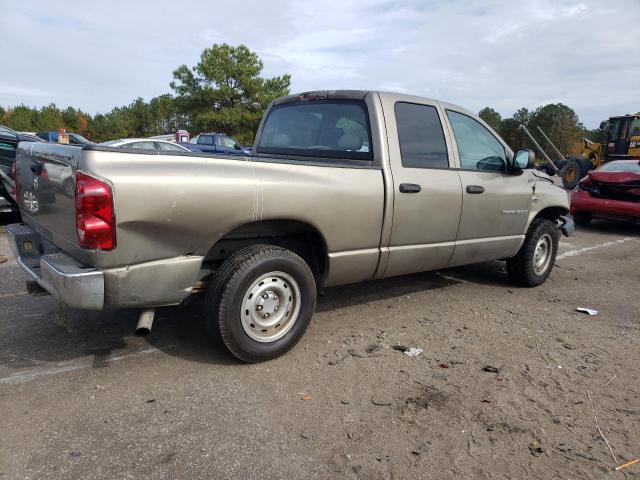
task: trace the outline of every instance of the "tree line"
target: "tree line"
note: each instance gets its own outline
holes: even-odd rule
[[[544,140],[537,127],[540,127],[562,153],[577,154],[582,150],[582,139],[587,138],[593,141],[601,142],[606,140],[606,132],[599,129],[589,130],[580,122],[578,116],[573,109],[561,103],[548,104],[531,111],[526,108],[520,108],[509,118],[502,118],[500,113],[489,107],[485,107],[479,112],[479,116],[497,132],[514,151],[521,148],[534,148],[532,143],[520,126],[524,125],[537,140],[539,144],[545,148],[552,159],[557,158],[546,145]]]
[[[179,129],[185,129],[193,134],[205,131],[225,132],[246,144],[251,144],[264,110],[273,99],[289,93],[291,76],[287,74],[270,78],[262,78],[263,63],[256,53],[241,45],[236,47],[225,44],[215,44],[202,52],[199,62],[194,66],[181,65],[173,71],[172,92],[155,97],[148,102],[139,97],[128,105],[113,108],[109,113],[92,115],[72,107],[60,109],[53,103],[38,109],[23,105],[0,109],[0,123],[18,131],[47,131],[61,128],[78,133],[96,142],[119,138],[138,137],[175,133]],[[531,148],[530,141],[518,127],[524,123],[537,138],[535,126],[540,126],[562,152],[577,153],[580,139],[585,136],[595,141],[602,139],[603,132],[596,130],[590,131],[581,124],[576,113],[568,106],[558,103],[543,106],[531,112],[525,108],[518,109],[511,118],[504,118],[492,108],[486,107],[479,112],[480,117],[495,129],[514,150],[521,148]]]

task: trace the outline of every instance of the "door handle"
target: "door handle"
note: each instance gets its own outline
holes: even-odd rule
[[[406,183],[402,183],[399,185],[399,189],[400,193],[419,193],[421,190],[421,186],[417,184]]]
[[[485,191],[484,187],[477,185],[468,185],[466,188],[466,192],[470,194],[480,194],[484,192]]]

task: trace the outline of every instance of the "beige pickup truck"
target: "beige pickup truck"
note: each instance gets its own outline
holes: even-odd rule
[[[248,363],[271,359],[291,349],[303,335],[315,310],[317,288],[501,259],[506,260],[508,276],[517,284],[530,287],[542,284],[552,271],[561,231],[568,236],[573,230],[567,195],[544,174],[533,169],[533,153],[527,149],[513,153],[501,138],[474,114],[451,104],[414,96],[373,91],[317,91],[277,99],[267,110],[257,133],[251,157],[131,150],[98,146],[75,147],[21,142],[17,151],[16,185],[23,223],[7,227],[15,255],[29,277],[31,290],[38,285],[72,307],[85,309],[124,308],[145,309],[180,304],[204,291],[206,320],[234,355]]]

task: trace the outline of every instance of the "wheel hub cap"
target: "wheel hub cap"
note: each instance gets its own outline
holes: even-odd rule
[[[552,246],[553,244],[550,235],[544,234],[538,241],[534,250],[533,263],[533,270],[536,275],[541,275],[545,273],[550,265],[552,253]]]
[[[251,284],[244,294],[241,315],[243,329],[248,336],[257,342],[272,342],[284,336],[294,325],[300,311],[300,290],[296,281],[289,275],[283,272],[271,272],[261,276]]]

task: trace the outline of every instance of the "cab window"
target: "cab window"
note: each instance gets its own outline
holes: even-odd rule
[[[123,145],[123,147],[128,148],[136,149],[149,150],[156,150],[155,144],[154,142],[146,141],[142,141],[140,142],[135,142]]]
[[[401,155],[401,161],[404,168],[448,168],[449,164],[446,145],[442,126],[436,108],[432,106],[401,102],[395,104],[395,112]]]
[[[232,139],[228,137],[224,136],[220,136],[219,139],[219,144],[221,147],[230,148],[232,149],[235,148],[236,142]]]
[[[447,115],[452,127],[457,145],[461,166],[465,170],[492,171],[499,172],[506,171],[507,162],[505,149],[492,133],[476,120],[464,114],[452,111],[447,111]]]

